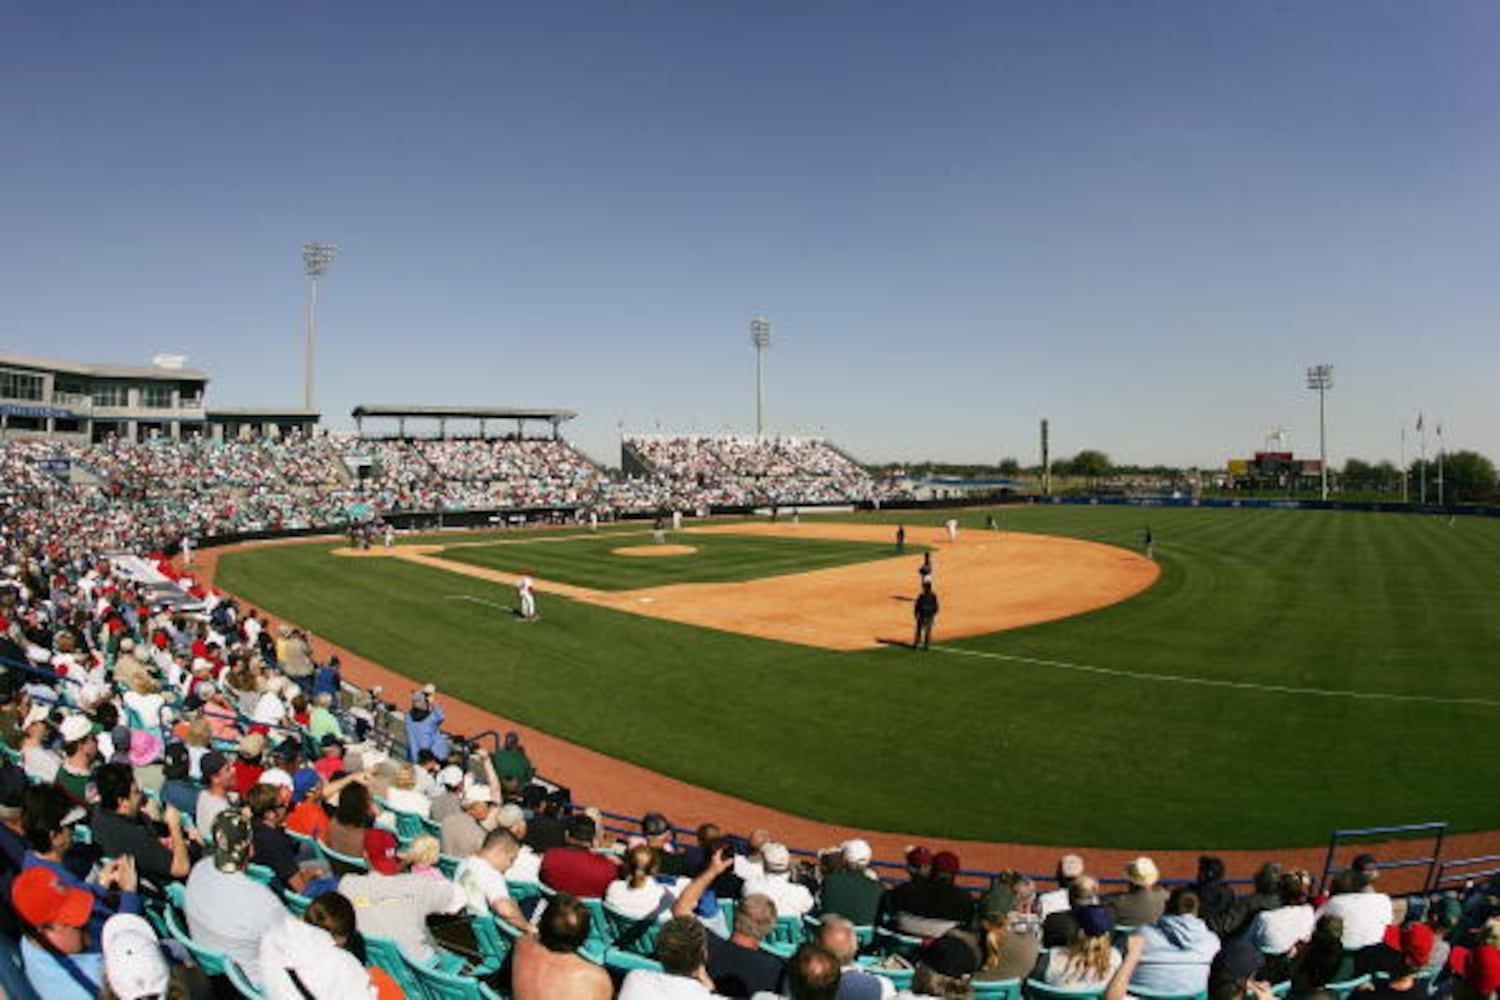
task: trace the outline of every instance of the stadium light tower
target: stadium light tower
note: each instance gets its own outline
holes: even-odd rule
[[[1329,498],[1326,442],[1326,427],[1325,410],[1326,392],[1333,387],[1333,366],[1329,364],[1320,364],[1307,368],[1307,387],[1317,392],[1319,397],[1319,430],[1320,454],[1321,498],[1325,501]]]
[[[315,327],[318,283],[339,251],[333,243],[313,242],[303,244],[302,255],[309,282],[305,368],[304,407],[310,411],[315,406],[314,380]]]
[[[764,428],[764,356],[771,343],[771,326],[769,321],[763,318],[755,318],[750,322],[751,341],[756,350],[757,360],[756,368],[757,378],[756,429],[757,438],[762,437]]]

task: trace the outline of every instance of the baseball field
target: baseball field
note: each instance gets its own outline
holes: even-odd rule
[[[355,554],[329,542],[230,551],[219,561],[218,585],[399,673],[538,729],[688,782],[801,815],[863,828],[991,841],[1157,848],[1262,848],[1319,843],[1335,827],[1445,819],[1460,831],[1499,828],[1487,737],[1500,719],[1500,688],[1489,678],[1500,627],[1494,606],[1500,574],[1500,522],[1363,513],[1070,507],[1012,507],[962,512],[956,544],[940,528],[948,512],[693,525],[658,546],[643,526],[412,537],[392,551]],[[921,552],[932,552],[942,607],[931,652],[907,649]],[[525,570],[537,576],[541,620],[517,619],[512,578]],[[1148,524],[1157,542],[1154,562],[1138,552]],[[906,525],[907,551],[898,556],[892,541],[897,523]]]

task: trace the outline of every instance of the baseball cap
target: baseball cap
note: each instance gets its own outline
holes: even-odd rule
[[[257,758],[264,753],[266,746],[266,739],[261,733],[251,733],[240,740],[237,751],[240,756],[250,758]]]
[[[642,832],[648,837],[665,835],[670,829],[670,823],[660,812],[651,812],[644,815],[641,822]]]
[[[86,926],[92,912],[93,896],[86,890],[70,888],[63,884],[56,872],[44,865],[24,870],[14,879],[12,890],[12,900],[15,910],[26,922],[35,927],[54,923],[77,928]]]
[[[293,777],[293,800],[297,802],[301,801],[318,786],[322,779],[320,774],[316,770],[309,768],[302,768]]]
[[[392,875],[399,874],[403,868],[398,853],[398,839],[390,831],[379,828],[369,828],[364,837],[364,851],[373,869],[383,875]]]
[[[1392,925],[1387,927],[1384,934],[1384,943],[1392,949],[1400,952],[1403,964],[1409,969],[1419,969],[1425,966],[1430,959],[1435,943],[1435,934],[1431,927],[1423,923],[1410,923],[1399,927]]]
[[[784,845],[776,842],[769,842],[762,847],[761,852],[764,869],[768,872],[784,872],[789,870],[791,861],[789,849]]]
[[[140,998],[166,995],[170,981],[170,971],[162,953],[158,937],[148,922],[139,915],[123,913],[108,918],[103,927],[102,940],[105,974],[112,993],[121,1000],[136,1000]]]
[[[915,868],[931,866],[933,857],[932,852],[924,846],[916,846],[908,849],[906,853],[906,862],[908,867]]]
[[[466,806],[479,803],[487,803],[491,801],[491,790],[487,784],[476,783],[469,786],[464,792],[462,798],[462,804]]]
[[[848,863],[858,865],[868,864],[872,857],[872,850],[868,842],[862,839],[852,839],[842,844],[842,852],[845,859]]]
[[[574,814],[568,819],[566,829],[567,836],[576,841],[592,841],[596,832],[596,827],[593,819],[585,813],[580,812]]]
[[[952,874],[958,872],[961,866],[959,858],[955,853],[948,851],[941,851],[934,855],[931,863],[934,871]]]
[[[1150,886],[1156,884],[1160,877],[1159,869],[1151,858],[1146,856],[1136,858],[1127,865],[1125,871],[1128,880],[1133,884],[1141,886]]]
[[[93,732],[93,726],[91,720],[86,716],[75,714],[64,719],[58,729],[64,743],[75,743],[81,741]]]
[[[447,765],[438,772],[436,777],[439,783],[450,788],[455,788],[463,784],[465,775],[462,769],[455,765]]]
[[[252,839],[251,823],[240,809],[230,808],[223,811],[215,818],[212,829],[214,862],[220,871],[233,872],[244,870],[248,863]]]
[[[219,771],[228,766],[228,758],[221,752],[214,750],[204,754],[200,760],[199,767],[199,772],[203,781],[208,781]]]
[[[499,829],[510,829],[514,827],[525,819],[525,812],[520,806],[514,803],[508,803],[501,808],[497,815]]]
[[[1079,929],[1089,937],[1098,937],[1113,931],[1115,924],[1112,908],[1095,904],[1072,907],[1071,913]]]
[[[257,784],[272,785],[294,791],[294,783],[291,775],[279,768],[271,768],[262,772],[257,779]]]
[[[1377,860],[1373,854],[1367,853],[1362,853],[1354,857],[1350,867],[1356,871],[1374,873],[1378,871],[1379,865]]]

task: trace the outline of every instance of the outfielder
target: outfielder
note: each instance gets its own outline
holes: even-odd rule
[[[536,616],[536,610],[534,592],[534,581],[529,571],[525,571],[518,580],[516,585],[520,601],[520,616],[526,620],[534,620]]]

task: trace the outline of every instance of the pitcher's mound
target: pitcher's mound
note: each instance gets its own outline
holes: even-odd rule
[[[669,544],[653,545],[614,548],[612,554],[630,557],[670,557],[690,555],[697,552],[697,547],[689,545]]]

